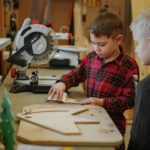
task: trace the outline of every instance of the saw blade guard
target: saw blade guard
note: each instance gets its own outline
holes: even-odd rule
[[[54,56],[57,50],[58,45],[58,41],[55,33],[52,29],[40,24],[30,24],[32,25],[27,25],[22,28],[21,27],[21,31],[19,31],[19,35],[16,42],[16,50],[18,50],[28,44],[28,46],[26,46],[26,48],[21,54],[28,63],[32,62],[40,65],[41,64],[45,64],[49,62]]]

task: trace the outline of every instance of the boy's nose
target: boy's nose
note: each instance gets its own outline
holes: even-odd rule
[[[101,50],[99,46],[98,45],[97,43],[95,46],[95,50],[98,52],[102,51]]]

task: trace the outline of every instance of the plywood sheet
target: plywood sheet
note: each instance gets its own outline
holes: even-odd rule
[[[84,108],[78,108],[77,106],[77,108],[73,114],[67,108],[63,109],[59,108],[43,109],[39,109],[35,111],[36,110],[28,112],[30,113],[25,112],[18,114],[17,115],[18,119],[19,117],[20,119],[28,122],[50,130],[54,130],[52,131],[58,132],[62,134],[81,134],[81,132],[77,126],[76,124],[99,124],[99,120],[89,119],[85,117],[80,117],[74,114],[85,111],[85,110],[88,111],[88,109]],[[63,122],[64,121],[65,119],[65,122]],[[63,123],[62,125],[62,121]]]
[[[79,105],[63,104],[44,104],[42,105],[32,105],[28,107],[23,108],[26,109],[31,109],[35,111],[36,110],[40,108],[41,109],[45,109],[56,108],[60,110],[68,110],[70,113],[72,109],[75,114],[74,117],[79,119],[79,122],[80,122],[84,117],[86,121],[89,120],[95,120],[100,123],[78,123],[77,122],[76,126],[79,130],[81,134],[63,134],[54,130],[50,130],[46,128],[44,128],[38,125],[24,121],[21,121],[19,126],[18,135],[17,133],[18,140],[22,141],[26,143],[35,144],[57,145],[63,145],[63,146],[67,145],[78,146],[103,146],[101,145],[108,146],[116,146],[121,144],[122,142],[122,137],[120,133],[106,112],[102,107],[90,106],[85,106],[83,107],[88,109],[84,111],[80,111],[83,106]],[[68,118],[63,117],[58,119],[62,120],[59,123],[59,127],[63,126],[64,123],[69,123],[67,124],[71,126],[72,125],[68,122]],[[52,123],[58,115],[54,115],[52,121],[51,119]],[[63,111],[59,113],[62,113],[63,115],[67,112]],[[79,111],[80,113],[76,113]]]

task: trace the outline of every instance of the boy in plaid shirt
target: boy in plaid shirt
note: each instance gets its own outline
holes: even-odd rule
[[[138,66],[134,59],[125,54],[120,45],[121,45],[123,39],[122,30],[122,23],[120,19],[114,14],[109,12],[105,12],[99,14],[94,20],[91,25],[89,30],[90,34],[90,39],[94,50],[88,53],[85,57],[81,62],[79,66],[68,73],[62,76],[60,80],[55,84],[51,88],[49,92],[49,98],[56,100],[61,100],[64,92],[70,88],[74,86],[78,86],[82,82],[87,82],[86,90],[87,92],[86,94],[87,98],[80,103],[82,104],[95,105],[100,106],[105,108],[112,119],[122,134],[123,136],[125,132],[126,122],[125,118],[123,114],[125,110],[132,108],[134,106],[135,98],[135,81],[133,76],[139,76],[139,71]],[[120,149],[124,150],[124,144],[122,144]]]

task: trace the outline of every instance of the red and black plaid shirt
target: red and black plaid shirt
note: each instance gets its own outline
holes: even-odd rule
[[[113,61],[105,64],[103,60],[99,58],[95,51],[92,51],[83,59],[79,67],[74,69],[70,72],[62,77],[60,81],[64,82],[66,85],[68,90],[71,87],[79,85],[80,82],[84,82],[86,79],[87,85],[87,97],[94,97],[103,98],[104,100],[104,106],[103,106],[107,111],[114,122],[122,134],[126,133],[125,132],[126,122],[124,115],[123,116],[124,111],[134,106],[135,98],[135,85],[133,76],[135,75],[139,78],[139,69],[137,63],[130,57],[126,55],[121,51],[120,55]]]

